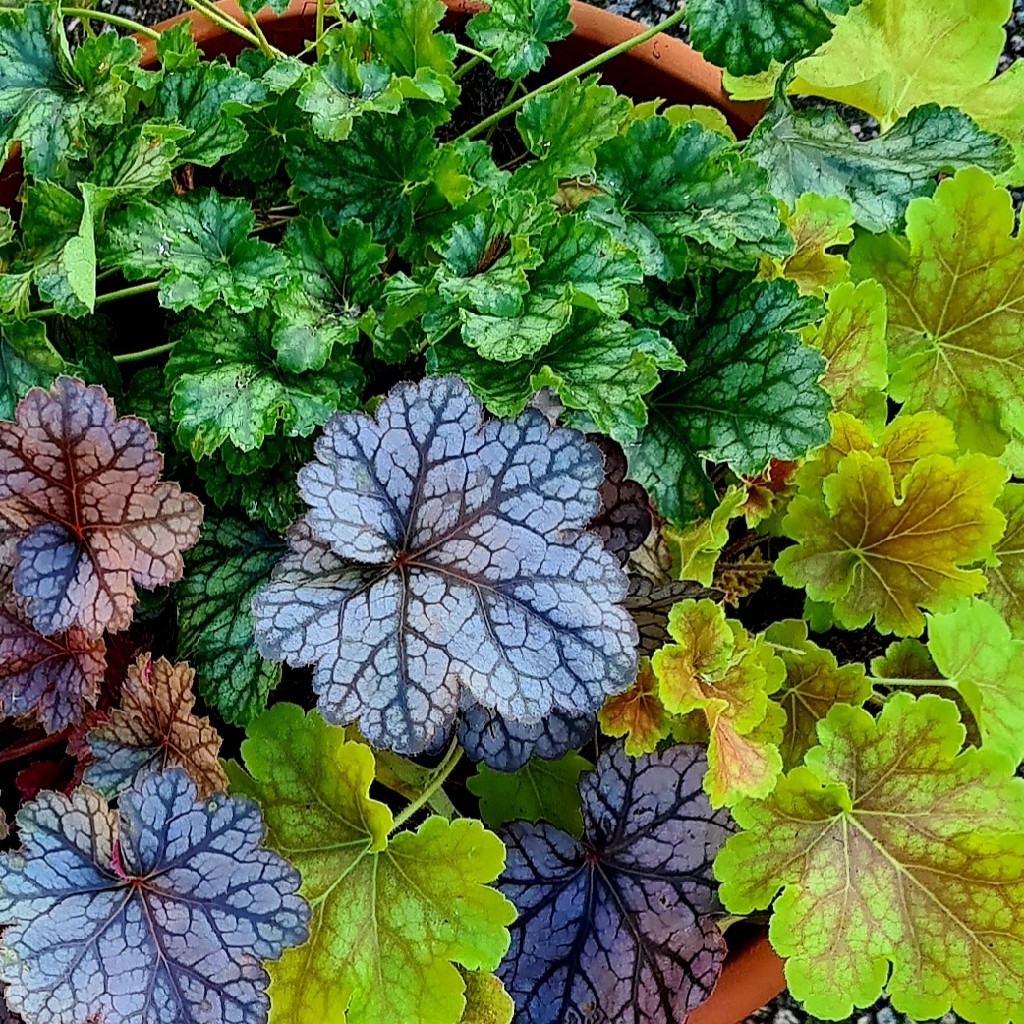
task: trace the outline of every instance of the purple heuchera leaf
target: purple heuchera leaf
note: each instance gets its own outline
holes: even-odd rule
[[[605,462],[604,478],[599,487],[601,509],[589,527],[601,538],[605,548],[614,554],[624,566],[630,554],[641,546],[650,533],[654,519],[650,498],[642,485],[627,477],[627,461],[623,448],[614,440],[598,433],[586,435],[602,452]]]
[[[585,527],[599,508],[597,489],[603,477],[601,455],[579,432],[551,427],[539,412],[529,409],[514,421],[484,420],[482,407],[458,378],[444,377],[396,386],[380,404],[375,415],[339,414],[328,423],[316,446],[317,460],[299,472],[299,489],[311,511],[289,534],[290,551],[252,603],[261,654],[294,665],[315,665],[314,685],[324,717],[341,724],[356,721],[370,743],[407,752],[421,751],[452,724],[459,706],[472,700],[508,720],[535,723],[555,710],[577,715],[594,712],[606,696],[630,685],[636,669],[636,628],[620,604],[628,583],[616,560]]]
[[[268,1019],[267,976],[260,960],[278,958],[284,948],[305,941],[309,908],[297,892],[300,876],[283,858],[259,846],[265,832],[257,806],[250,801],[220,794],[197,802],[195,786],[181,768],[152,775],[124,793],[115,812],[96,791],[82,785],[70,798],[46,790],[19,812],[18,823],[24,847],[19,853],[0,855],[0,921],[9,925],[0,936],[0,981],[7,983],[7,1004],[32,1024],[64,1024],[94,1020],[115,1024],[259,1024]]]
[[[172,482],[160,481],[163,459],[156,451],[155,436],[144,421],[130,416],[119,418],[104,389],[61,375],[48,392],[33,387],[17,406],[15,422],[0,421],[0,522],[20,535],[14,554],[14,591],[25,600],[35,629],[48,636],[77,626],[93,637],[129,626],[135,602],[134,582],[151,589],[178,580],[183,572],[182,551],[198,541],[203,506]]]
[[[482,761],[496,771],[513,772],[524,766],[534,754],[543,759],[556,759],[582,744],[592,732],[596,723],[595,714],[575,715],[554,711],[536,723],[508,721],[495,712],[475,703],[459,712],[458,739],[465,753],[474,761]]]
[[[550,824],[515,823],[503,831],[509,857],[498,887],[516,906],[521,916],[511,928],[512,945],[498,972],[517,1005],[516,1024],[561,1024],[572,1020],[626,1024],[676,1024],[711,993],[725,955],[724,937],[709,915],[720,911],[712,871],[712,859],[729,832],[727,811],[713,812],[701,785],[707,762],[702,747],[678,744],[663,753],[632,759],[618,745],[602,752],[595,770],[580,779],[585,833],[579,842]]]

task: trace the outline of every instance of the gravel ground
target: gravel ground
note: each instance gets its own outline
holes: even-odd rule
[[[148,24],[153,24],[186,10],[188,6],[178,0],[98,0],[98,8]],[[589,0],[596,5],[646,24],[654,24],[670,16],[678,6],[676,0]],[[750,1017],[749,1024],[816,1024],[816,1019],[811,1017],[786,993]],[[1024,0],[1014,0],[1013,14],[1007,25],[1007,43],[1000,61],[999,71],[1003,70],[1017,58],[1024,58]],[[905,1018],[891,1008],[887,1000],[883,998],[873,1007],[851,1018],[850,1024],[908,1024]],[[851,126],[860,137],[870,137],[877,128],[872,119],[851,108],[839,108]],[[685,40],[689,36],[684,23],[676,27],[674,33]],[[1022,190],[1015,190],[1019,206],[1024,194]],[[943,1019],[949,1022],[957,1020],[951,1015]]]

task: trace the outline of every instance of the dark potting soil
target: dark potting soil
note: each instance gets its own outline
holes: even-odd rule
[[[155,656],[174,656],[177,640],[173,617],[157,597],[148,613],[139,612],[130,631],[115,638],[108,653],[110,686],[116,689],[136,652],[152,650]],[[6,804],[15,802],[19,790],[67,785],[73,761],[57,762],[49,769],[45,747],[39,751],[41,769],[33,770],[31,758],[0,764],[0,791]],[[501,106],[508,86],[494,81],[483,67],[466,78],[464,97],[477,97],[464,106],[459,131]],[[98,0],[98,8],[147,24],[153,24],[189,9],[179,0]],[[800,616],[799,595],[778,584],[766,586],[744,609],[744,618],[755,629],[761,617],[778,618],[780,600],[789,614]],[[596,5],[646,24],[654,24],[675,12],[677,0],[590,0]],[[885,648],[876,635],[863,631],[828,635],[824,641],[842,660],[863,659]],[[813,1019],[786,993],[752,1015],[747,1024],[809,1024]],[[287,699],[310,708],[315,702],[308,674],[285,669],[281,685],[271,694],[271,703]],[[1007,41],[999,69],[1024,56],[1024,0],[1014,0],[1013,14],[1007,25]],[[906,1019],[883,1000],[850,1018],[850,1024],[905,1024]],[[491,139],[500,162],[514,162],[521,154],[521,144],[510,124],[500,128]],[[46,740],[41,730],[25,732],[8,723],[0,724],[0,752]],[[858,138],[870,138],[878,131],[873,119],[852,108],[837,107]],[[225,724],[215,715],[216,725],[224,738],[224,755],[236,757],[244,731]],[[453,778],[453,798],[461,810],[464,797],[462,786],[464,771]],[[146,316],[161,315],[150,295],[144,297]],[[170,466],[167,472],[188,487],[187,473],[176,473]],[[1018,208],[1024,200],[1024,188],[1014,191]],[[682,39],[688,38],[685,24],[673,30]],[[826,106],[826,102],[810,99],[800,104]],[[117,317],[113,321],[131,324],[139,319]],[[5,805],[9,820],[16,807]],[[948,1015],[943,1021],[957,1021],[955,1015]],[[114,337],[111,348],[121,347]],[[198,713],[208,713],[200,705]]]

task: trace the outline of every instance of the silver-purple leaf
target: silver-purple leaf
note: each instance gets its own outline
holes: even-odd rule
[[[459,704],[473,701],[511,721],[535,723],[555,710],[578,716],[596,711],[606,696],[627,687],[636,670],[636,627],[621,605],[628,583],[616,560],[585,527],[599,509],[597,489],[603,477],[602,456],[579,432],[551,427],[538,411],[527,410],[513,421],[484,420],[482,407],[459,378],[443,377],[395,386],[374,414],[337,414],[316,444],[317,459],[299,471],[299,489],[310,510],[289,534],[289,552],[253,601],[257,645],[264,657],[315,667],[314,685],[324,717],[337,724],[356,721],[369,742],[405,752],[420,752],[453,723]]]
[[[474,761],[482,761],[490,768],[504,772],[513,772],[524,766],[532,756],[550,760],[560,758],[569,751],[580,746],[592,733],[596,723],[596,715],[572,715],[555,711],[534,723],[509,721],[493,711],[474,703],[460,711],[457,730],[459,742],[466,754]]]
[[[720,911],[712,871],[713,858],[730,831],[727,811],[713,812],[701,786],[707,760],[700,746],[677,745],[661,753],[631,759],[619,745],[602,752],[595,770],[580,779],[585,833],[580,841],[548,824],[515,823],[502,831],[509,855],[498,888],[515,903],[520,916],[511,928],[512,944],[498,972],[517,1007],[516,1024],[676,1024],[711,993],[726,952],[722,934],[710,915]]]
[[[306,940],[309,908],[297,892],[300,876],[283,858],[260,846],[265,831],[257,806],[248,800],[219,794],[198,802],[194,785],[182,769],[152,775],[123,793],[116,811],[93,789],[81,785],[70,798],[47,790],[18,813],[23,850],[0,857],[0,920],[9,925],[0,937],[0,981],[7,983],[7,1004],[32,1024],[66,1024],[94,1020],[115,1024],[261,1024],[268,1018],[267,975],[260,961],[279,957],[284,949]]]

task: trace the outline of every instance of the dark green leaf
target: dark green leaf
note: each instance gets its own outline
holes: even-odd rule
[[[172,170],[179,162],[179,141],[190,136],[190,131],[179,125],[147,123],[132,127],[118,134],[110,144],[101,152],[89,177],[95,205],[101,209],[115,198],[149,193],[170,180]]]
[[[63,359],[47,340],[43,322],[39,319],[22,322],[0,320],[0,420],[14,420],[14,408],[30,387],[38,386],[48,388],[57,374],[65,371],[66,365]]]
[[[954,108],[931,104],[915,108],[883,135],[865,142],[858,141],[834,109],[794,110],[781,85],[768,111],[752,132],[746,152],[766,170],[774,194],[792,204],[805,192],[844,197],[851,203],[856,221],[875,234],[900,225],[908,204],[914,197],[933,194],[939,172],[948,173],[973,164],[995,172],[1005,170],[1013,160],[1009,146],[997,136],[983,131],[966,114]]]
[[[499,76],[521,80],[528,73],[540,70],[548,56],[548,44],[565,38],[572,31],[572,24],[568,19],[570,0],[493,0],[488,11],[476,14],[467,25],[467,32],[476,45],[483,50],[493,52],[491,69]]]
[[[120,268],[131,281],[145,277],[161,277],[160,303],[176,311],[192,306],[203,311],[219,298],[240,313],[265,305],[274,289],[283,281],[286,259],[268,243],[249,237],[255,225],[255,216],[246,202],[225,197],[212,190],[201,190],[184,197],[167,197],[158,202],[135,202],[116,212],[108,221],[102,240],[102,261],[105,266]]]
[[[280,680],[281,665],[263,660],[255,648],[250,602],[254,593],[269,578],[270,572],[283,551],[283,543],[264,531],[229,518],[206,518],[199,543],[186,556],[186,575],[176,589],[179,637],[178,656],[192,662],[200,694],[232,724],[247,725],[263,710],[269,693]]]

